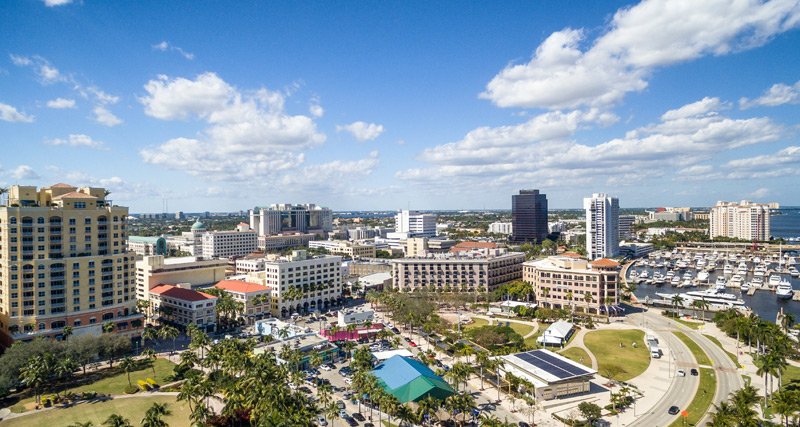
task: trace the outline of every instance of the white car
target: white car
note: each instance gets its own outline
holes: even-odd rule
[[[681,369],[680,368],[677,372],[677,375],[685,378],[686,374],[685,370]]]
[[[323,364],[322,366],[321,364],[319,368],[325,371],[331,371],[331,367],[329,365]]]
[[[352,385],[353,381],[351,377],[346,377],[344,380],[344,382],[348,385]]]

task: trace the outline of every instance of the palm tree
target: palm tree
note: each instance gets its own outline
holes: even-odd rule
[[[109,333],[113,332],[116,326],[115,322],[110,321],[106,321],[102,326],[102,331],[105,333]]]
[[[671,302],[676,311],[676,313],[679,307],[683,307],[685,299],[679,295],[681,294],[674,294],[671,298]]]
[[[796,415],[800,412],[800,392],[796,391],[782,390],[773,394],[771,408],[774,413],[778,414],[783,418],[785,427],[789,427],[789,418]]]
[[[484,390],[484,368],[487,368],[489,366],[491,358],[487,352],[478,352],[476,356],[476,362],[478,366],[480,371],[480,375],[481,383],[480,390]]]
[[[176,350],[176,341],[177,337],[181,334],[179,330],[173,326],[169,325],[164,325],[159,331],[159,337],[163,339],[172,339],[173,343],[173,354]]]
[[[332,402],[323,408],[326,416],[330,421],[331,427],[334,427],[336,418],[339,418],[339,408],[335,402]]]
[[[73,327],[68,325],[63,327],[62,332],[62,338],[65,342],[73,333]]]
[[[418,410],[421,417],[419,418],[423,419],[427,418],[428,422],[428,426],[433,424],[433,419],[436,418],[436,414],[438,410],[442,405],[442,400],[437,399],[430,395],[429,395],[424,398],[418,402]]]
[[[126,356],[120,362],[120,367],[125,371],[127,375],[127,379],[129,383],[129,386],[133,386],[132,385],[130,377],[130,373],[136,369],[137,365],[133,358]]]
[[[793,314],[789,313],[784,313],[782,318],[781,319],[781,327],[784,331],[788,332],[788,331],[796,322],[795,316]]]
[[[103,426],[110,427],[133,427],[129,420],[118,414],[113,414],[109,415],[109,417],[103,422]]]
[[[168,427],[168,424],[162,418],[172,414],[168,407],[168,403],[155,403],[146,411],[145,416],[142,421],[142,427]]]
[[[541,292],[542,294],[543,304],[546,303],[549,296],[550,291],[549,288],[542,288]]]
[[[399,421],[401,426],[405,423],[407,425],[412,425],[419,420],[423,418],[416,415],[407,405],[401,404],[396,408],[395,414]],[[422,413],[419,414],[422,415]]]
[[[154,341],[158,338],[159,334],[157,330],[151,327],[145,327],[142,334],[142,338],[145,343],[149,340],[150,342]]]
[[[35,401],[38,405],[41,401],[41,388],[46,382],[50,376],[52,369],[50,362],[46,356],[39,354],[28,360],[28,361],[20,370],[20,374],[19,378],[22,383],[33,389],[35,397]]]
[[[153,374],[153,378],[155,378],[156,374],[155,369],[155,362],[157,358],[157,355],[154,349],[150,348],[146,348],[142,351],[141,356],[150,361],[150,363],[152,370]]]
[[[593,302],[593,297],[591,293],[589,292],[585,292],[583,296],[583,298],[587,305],[586,306],[586,312],[588,315],[590,306]]]
[[[730,427],[736,425],[736,411],[732,404],[726,401],[722,401],[719,405],[714,404],[714,411],[711,415],[711,419],[707,424],[708,427]]]

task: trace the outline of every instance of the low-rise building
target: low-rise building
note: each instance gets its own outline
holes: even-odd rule
[[[203,292],[192,290],[186,285],[179,285],[163,284],[150,289],[149,296],[151,314],[152,319],[161,323],[168,323],[184,328],[192,324],[207,332],[214,332],[216,325],[216,308],[217,297]]]
[[[358,278],[358,283],[361,289],[365,292],[367,292],[371,290],[380,291],[391,288],[392,284],[392,276],[390,271],[383,272],[366,275]]]
[[[256,232],[249,229],[248,224],[242,223],[237,226],[236,230],[207,232],[202,235],[202,256],[204,259],[225,258],[235,258],[247,255],[257,250],[258,246],[258,236]]]
[[[232,280],[224,280],[217,283],[214,287],[223,291],[231,295],[234,301],[242,304],[242,310],[240,315],[246,320],[247,324],[252,324],[257,320],[270,316],[271,294],[271,290],[267,287],[254,283],[244,281]]]
[[[350,310],[339,310],[337,317],[337,325],[341,327],[346,327],[352,324],[358,325],[367,323],[367,322],[371,323],[374,319],[374,312],[371,310],[360,311]]]
[[[312,233],[294,233],[292,234],[285,234],[261,236],[258,237],[258,248],[263,251],[268,252],[272,252],[292,248],[308,247],[309,242],[313,240],[317,236]]]
[[[157,256],[147,256],[136,262],[136,298],[140,300],[149,301],[148,291],[159,284],[170,283],[183,283],[190,284],[193,289],[208,287],[221,280],[225,280],[225,272],[227,263],[223,260],[198,260],[193,257],[186,257],[166,258],[158,254]]]
[[[536,296],[536,300],[540,305],[552,308],[574,309],[593,314],[602,314],[619,311],[619,278],[620,264],[615,261],[603,258],[590,262],[584,259],[566,256],[553,256],[540,260],[524,262],[523,267],[523,280],[532,285]]]
[[[168,248],[166,239],[163,237],[155,236],[151,237],[147,236],[129,236],[127,242],[128,250],[135,252],[139,256],[159,255],[168,256]]]
[[[550,345],[563,346],[568,341],[574,330],[574,324],[560,320],[553,323],[537,338],[537,342],[541,345]]]
[[[538,400],[548,400],[588,392],[590,388],[590,382],[598,372],[558,354],[545,349],[526,352],[499,357],[504,361],[500,368],[501,376],[510,373],[533,384],[534,394]]]
[[[645,256],[650,253],[654,251],[654,245],[651,243],[625,242],[620,243],[620,249],[622,254],[635,258]]]
[[[493,290],[502,283],[522,278],[522,264],[525,259],[525,254],[517,252],[510,252],[500,249],[483,249],[455,253],[437,254],[429,254],[425,257],[392,259],[392,269],[393,287],[398,290],[408,292],[417,289],[470,292],[487,292]]]
[[[511,222],[493,222],[488,227],[488,232],[491,233],[498,234],[509,235],[513,234],[513,227]]]
[[[376,250],[374,245],[340,240],[320,240],[309,242],[309,248],[317,248],[324,249],[332,254],[339,254],[353,258],[373,258],[376,254]]]

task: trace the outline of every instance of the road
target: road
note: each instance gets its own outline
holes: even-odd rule
[[[673,335],[671,331],[680,330],[699,345],[712,362],[717,381],[717,386],[713,402],[717,404],[726,399],[729,394],[741,387],[741,379],[733,362],[718,346],[696,331],[664,317],[659,312],[644,312],[629,315],[626,321],[637,326],[644,324],[651,329],[665,332],[660,335],[667,341],[666,346],[674,357],[673,374],[676,369],[681,368],[687,371],[687,377],[677,377],[673,376],[668,390],[663,399],[644,416],[637,419],[631,426],[654,427],[668,426],[679,417],[666,413],[670,406],[675,405],[682,410],[688,407],[696,392],[699,385],[699,377],[689,376],[688,370],[699,366],[690,351],[683,342]],[[705,425],[707,415],[697,425]]]

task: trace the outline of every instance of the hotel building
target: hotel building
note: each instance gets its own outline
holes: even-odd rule
[[[353,258],[374,258],[376,255],[376,249],[374,245],[357,243],[341,240],[321,240],[309,242],[309,248],[318,248],[327,250],[330,254],[339,254]]]
[[[240,223],[235,230],[225,231],[214,231],[202,233],[201,242],[201,255],[203,259],[226,258],[235,258],[245,256],[257,250],[258,248],[258,236],[256,232],[249,229],[248,225],[244,223]]]
[[[436,216],[432,214],[424,214],[417,211],[401,210],[395,216],[395,233],[406,233],[406,237],[427,237],[431,238],[436,236]]]
[[[486,292],[494,290],[499,284],[522,278],[522,264],[525,259],[525,254],[516,252],[508,252],[498,249],[480,249],[464,252],[436,254],[429,254],[424,257],[395,259],[391,261],[392,265],[392,284],[395,290],[408,292],[417,289],[426,289],[432,291]]]
[[[114,322],[116,332],[136,338],[140,335],[144,316],[135,312],[135,255],[126,249],[128,207],[114,206],[103,188],[79,188],[65,184],[56,184],[50,187],[38,189],[33,186],[11,186],[7,206],[0,206],[0,343],[5,347],[18,340],[26,341],[39,336],[59,336],[65,326],[74,327],[74,334],[101,334],[103,323]]]
[[[522,279],[533,287],[537,303],[545,307],[570,309],[574,307],[576,311],[580,311],[596,314],[602,314],[608,311],[607,307],[616,307],[619,303],[619,278],[620,264],[615,261],[607,259],[600,259],[590,262],[584,259],[567,256],[553,256],[535,261],[528,261],[523,264]]]
[[[739,238],[737,239],[764,241],[769,239],[771,234],[770,225],[770,205],[753,203],[748,201],[741,201],[740,203],[719,201],[710,211],[709,220],[710,238],[720,237]]]

